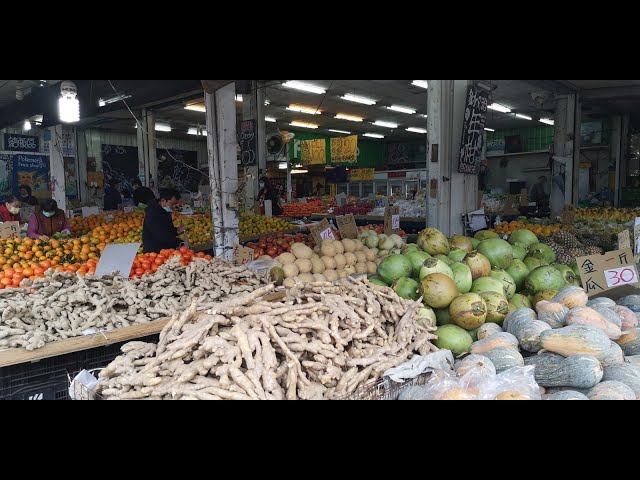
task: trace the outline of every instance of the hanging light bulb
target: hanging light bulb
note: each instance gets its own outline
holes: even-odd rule
[[[31,124],[32,123],[28,120],[25,120],[23,127],[23,131],[30,131],[32,127]]]
[[[69,123],[78,122],[80,118],[79,111],[79,102],[77,98],[77,86],[71,81],[63,81],[61,84],[61,95],[59,99],[59,118],[62,123]]]

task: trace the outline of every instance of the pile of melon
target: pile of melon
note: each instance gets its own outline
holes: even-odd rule
[[[340,241],[327,239],[313,249],[302,243],[295,243],[290,246],[290,252],[281,253],[275,260],[283,266],[284,278],[283,285],[288,288],[293,287],[296,282],[333,281],[355,274],[368,274],[375,273],[380,260],[376,255],[374,251],[366,247],[359,240],[345,239]]]

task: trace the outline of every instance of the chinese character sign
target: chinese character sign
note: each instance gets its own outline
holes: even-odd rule
[[[325,139],[316,139],[314,140],[303,140],[301,143],[301,161],[302,165],[322,165],[326,164],[326,143]]]
[[[623,249],[610,252],[607,252],[603,255],[595,255],[580,257],[576,259],[584,289],[590,297],[619,286],[628,285],[634,285],[638,283],[638,276],[634,261],[633,253],[631,249]]]
[[[4,133],[4,150],[9,151],[32,152],[39,152],[39,138],[36,136]]]
[[[488,100],[488,93],[475,87],[471,84],[468,88],[465,107],[463,129],[460,149],[459,164],[458,171],[462,173],[477,174],[482,153],[484,140],[484,130],[486,123]]]
[[[344,137],[333,137],[330,139],[331,159],[331,164],[342,163],[356,163],[357,161],[358,148],[357,143],[357,134]]]

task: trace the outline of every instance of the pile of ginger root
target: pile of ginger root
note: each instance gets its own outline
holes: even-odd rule
[[[237,266],[217,258],[210,260],[196,258],[186,267],[180,265],[178,258],[174,258],[159,268],[156,273],[132,280],[116,276],[95,277],[49,270],[44,277],[24,284],[25,288],[0,290],[0,350],[10,348],[39,349],[49,342],[87,334],[93,334],[169,317],[186,309],[195,301],[205,307],[221,300],[254,290],[268,283],[267,279],[258,275],[244,266]]]
[[[267,301],[263,297],[274,290],[273,285],[264,286],[252,292],[225,300],[201,311],[196,302],[180,315],[175,315],[161,332],[159,343],[130,342],[122,347],[122,354],[101,371],[97,392],[102,399],[194,400],[345,399],[380,378],[386,370],[403,363],[415,353],[423,355],[438,350],[431,342],[435,328],[418,321],[421,302],[401,299],[392,289],[371,284],[367,279],[346,278],[335,283],[321,282],[298,284],[279,301]]]

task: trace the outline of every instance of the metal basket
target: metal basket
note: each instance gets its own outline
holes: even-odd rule
[[[397,400],[400,394],[407,388],[411,386],[426,384],[431,376],[430,372],[421,374],[413,379],[407,381],[403,383],[397,383],[388,378],[385,378],[370,382],[359,388],[344,400]]]
[[[88,388],[83,384],[79,382],[74,382],[74,380],[80,372],[75,372],[72,376],[68,375],[69,389],[73,388],[73,395],[71,399],[80,400],[102,400],[103,398],[97,391]],[[86,370],[90,373],[96,378],[98,378],[98,375],[102,368],[95,368],[97,369]]]

